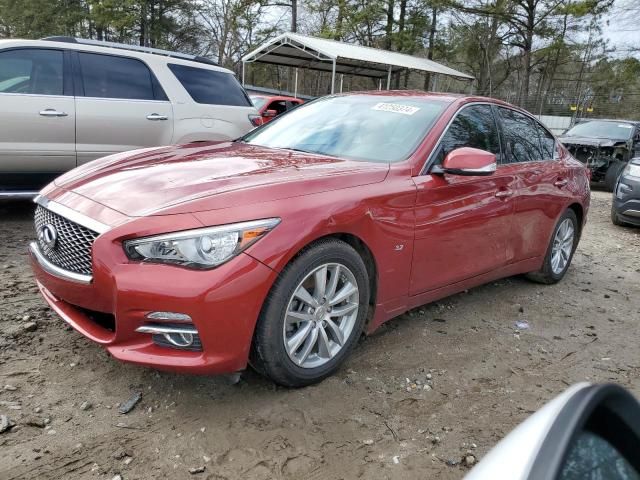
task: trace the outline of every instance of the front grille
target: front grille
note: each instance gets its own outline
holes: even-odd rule
[[[42,254],[54,265],[71,272],[87,275],[92,275],[92,258],[91,254],[93,241],[98,237],[99,233],[71,221],[43,207],[38,205],[35,212],[35,228],[39,248]],[[46,225],[51,225],[55,230],[57,237],[54,243],[47,245],[40,230]]]

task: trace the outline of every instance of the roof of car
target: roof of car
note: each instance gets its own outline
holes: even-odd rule
[[[52,37],[39,40],[23,39],[0,39],[0,48],[40,47],[65,49],[99,53],[109,53],[141,59],[152,59],[157,60],[161,59],[182,65],[197,66],[201,68],[225,72],[233,74],[230,70],[219,66],[212,61],[198,56],[163,50],[116,43],[90,40],[76,39],[72,37]]]
[[[250,92],[249,96],[251,97],[260,98],[270,99],[287,100],[302,101],[303,99],[290,96],[273,95],[255,94],[251,94]]]
[[[400,96],[418,98],[434,98],[445,102],[452,103],[456,102],[461,103],[480,102],[484,102],[508,106],[512,108],[520,109],[520,108],[498,99],[488,97],[454,93],[442,92],[429,92],[418,90],[373,90],[369,91],[364,91],[350,92],[339,94],[335,94],[336,96],[343,95],[369,95],[385,97],[391,96],[396,97]]]

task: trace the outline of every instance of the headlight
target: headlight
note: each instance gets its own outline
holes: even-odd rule
[[[237,255],[277,226],[280,222],[279,218],[267,219],[199,229],[184,231],[124,241],[124,249],[129,259],[149,262],[174,264],[197,269],[207,269],[219,266]]]
[[[637,164],[629,163],[625,169],[623,173],[623,175],[639,178],[640,178],[640,164]]]

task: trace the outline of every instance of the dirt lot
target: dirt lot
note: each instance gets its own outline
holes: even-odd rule
[[[461,478],[468,468],[461,459],[470,454],[479,459],[507,432],[568,385],[580,381],[621,383],[640,396],[640,230],[613,227],[609,219],[610,194],[594,192],[589,222],[568,276],[558,286],[540,286],[519,278],[505,279],[415,310],[392,321],[361,344],[339,374],[314,387],[296,390],[278,388],[249,371],[238,385],[230,385],[225,379],[179,376],[117,363],[98,347],[68,327],[46,308],[36,292],[25,252],[32,234],[30,204],[1,205],[0,215],[0,414],[6,414],[17,426],[0,435],[0,479],[31,478],[140,478],[270,479],[274,478],[341,479]],[[142,392],[142,401],[127,415],[118,413],[118,406],[136,392]],[[515,321],[526,321],[531,328],[518,331]],[[205,467],[203,473],[190,473],[190,469]]]

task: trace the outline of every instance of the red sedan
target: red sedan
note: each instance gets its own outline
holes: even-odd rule
[[[551,284],[564,278],[585,222],[589,201],[589,174],[533,116],[493,99],[409,92],[378,92],[331,96],[306,104],[233,142],[162,147],[112,155],[80,167],[59,178],[40,193],[35,218],[37,239],[29,248],[40,291],[51,307],[74,328],[103,346],[117,359],[162,369],[205,374],[243,371],[248,363],[280,385],[299,386],[315,383],[334,372],[350,353],[361,333],[370,333],[386,321],[414,307],[502,277],[527,273],[531,279]]]
[[[276,117],[304,103],[304,100],[299,98],[284,96],[274,96],[252,95],[250,97],[252,102],[257,109],[261,117],[261,124],[265,124],[272,120]]]

